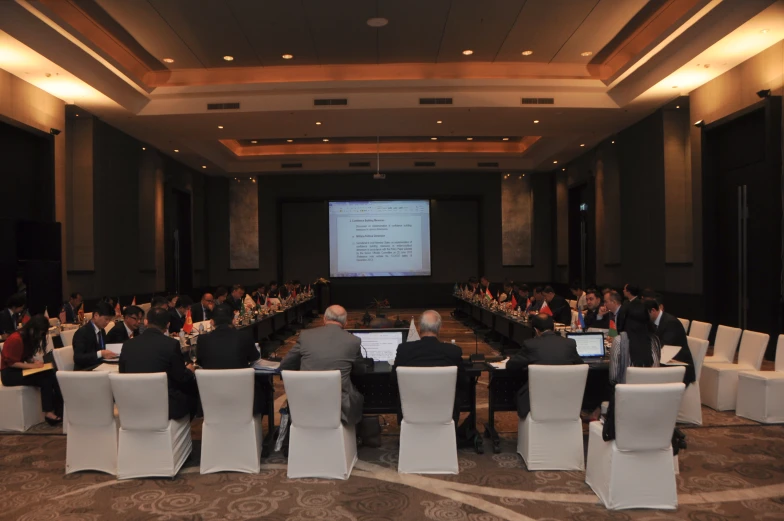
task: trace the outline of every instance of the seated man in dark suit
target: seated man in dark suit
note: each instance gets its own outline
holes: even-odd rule
[[[186,295],[182,295],[177,300],[174,309],[169,310],[170,320],[169,333],[179,333],[182,329],[186,320],[186,315],[192,304],[192,301],[190,297]]]
[[[247,331],[241,332],[232,327],[233,311],[227,304],[216,306],[212,319],[215,324],[215,330],[211,333],[199,336],[197,347],[197,355],[198,365],[205,369],[235,369],[248,368],[261,357],[255,346],[253,337]],[[267,394],[270,390],[265,377],[261,375],[256,375],[254,402],[254,414],[266,414]]]
[[[453,418],[457,428],[459,421],[459,405],[462,395],[468,387],[468,380],[463,363],[461,348],[453,344],[440,342],[438,336],[442,322],[441,316],[435,311],[429,310],[424,312],[420,318],[420,340],[402,343],[398,346],[392,371],[392,377],[396,379],[396,368],[401,367],[448,367],[453,366],[457,367],[457,374],[455,400],[453,412]],[[403,417],[401,412],[399,417]]]
[[[152,296],[150,304],[150,309],[160,308],[169,311],[168,302],[167,298],[162,296]]]
[[[257,283],[257,289],[251,295],[252,300],[258,305],[262,305],[262,306],[266,303],[267,291],[267,286],[263,283]]]
[[[104,329],[109,322],[113,320],[115,313],[114,309],[108,304],[100,301],[93,312],[92,319],[75,333],[72,340],[74,352],[74,370],[84,370],[100,364],[104,360],[109,360],[117,358],[117,354],[106,349],[107,341]]]
[[[77,292],[70,294],[70,298],[63,306],[63,310],[65,313],[65,323],[72,324],[78,322],[78,311],[84,301],[81,294]]]
[[[245,293],[244,289],[242,285],[237,284],[232,287],[232,291],[226,299],[226,304],[230,305],[234,311],[241,311],[243,304],[243,300]]]
[[[545,314],[540,314],[532,318],[531,323],[536,336],[524,342],[519,352],[513,355],[506,364],[506,370],[511,373],[519,373],[531,365],[565,365],[582,364],[583,362],[577,351],[576,342],[572,339],[567,339],[555,334],[553,318]],[[530,411],[529,393],[526,373],[526,382],[518,392],[518,414],[521,419],[525,419]]]
[[[0,311],[0,339],[4,340],[8,336],[16,331],[20,313],[26,308],[26,299],[24,295],[17,293],[8,298],[6,304],[6,308]]]
[[[223,286],[220,286],[216,288],[214,296],[216,305],[219,304],[225,303],[228,296],[228,292],[227,288]]]
[[[301,331],[297,342],[286,355],[280,365],[281,370],[323,371],[328,370],[340,370],[342,379],[341,419],[344,424],[355,425],[361,421],[364,397],[353,385],[350,378],[351,372],[360,374],[365,371],[359,338],[344,330],[347,319],[347,312],[342,306],[332,305],[324,311],[324,326]]]
[[[614,291],[610,291],[604,295],[605,308],[609,311],[609,319],[616,329],[618,333],[623,332],[625,328],[626,307],[623,303],[623,299],[619,293]]]
[[[267,298],[279,298],[279,290],[277,281],[274,281],[274,280],[270,282],[268,287]]]
[[[598,290],[594,289],[589,289],[586,293],[586,304],[587,308],[584,318],[585,328],[609,329],[609,312],[603,305],[601,296]]]
[[[664,312],[660,296],[657,300],[645,298],[643,302],[662,346],[666,345],[679,346],[680,349],[673,359],[687,364],[683,382],[687,386],[696,380],[696,375],[694,361],[688,343],[686,332],[681,322],[674,316],[668,313]]]
[[[191,307],[192,321],[195,323],[213,319],[212,318],[213,310],[215,301],[213,295],[210,293],[206,293],[202,295],[200,302],[194,303]]]
[[[143,320],[144,314],[143,310],[137,306],[126,306],[123,312],[123,322],[117,321],[113,327],[106,336],[106,344],[122,344],[131,338],[134,338],[138,333],[139,328]]]
[[[563,324],[569,325],[572,321],[571,309],[567,301],[563,297],[556,295],[554,289],[550,286],[546,286],[543,291],[544,298],[547,303],[552,315],[554,321]]]
[[[198,408],[198,391],[192,364],[185,365],[178,340],[168,337],[165,333],[169,325],[170,316],[168,310],[159,308],[149,310],[147,316],[147,327],[144,333],[126,342],[123,347],[119,362],[119,373],[158,373],[162,372],[167,373],[169,410],[169,419],[181,419],[190,413],[192,418]]]

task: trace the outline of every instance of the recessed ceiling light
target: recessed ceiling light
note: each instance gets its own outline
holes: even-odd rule
[[[256,144],[259,142],[256,140],[252,140],[251,142],[252,144]]]
[[[534,125],[535,124],[538,124],[539,122],[539,120],[533,120]]]
[[[293,139],[288,139],[286,140],[288,143],[292,143],[293,141]]]
[[[202,165],[202,169],[206,169],[208,167],[206,165]]]
[[[442,124],[442,120],[437,120],[436,123],[438,124]]]
[[[566,171],[566,168],[562,168],[562,171]]]
[[[145,151],[146,149],[146,147],[142,147],[142,150]]]
[[[388,23],[388,19],[381,17],[374,17],[367,20],[367,25],[371,27],[378,28],[386,26]]]
[[[234,59],[234,57],[229,55],[223,56],[223,58],[226,61],[233,61]]]
[[[759,32],[762,34],[766,34],[770,31],[768,29],[764,29]]]
[[[526,50],[521,53],[524,56],[529,56],[533,54],[533,51],[529,50]]]
[[[507,137],[505,137],[501,139],[504,141],[508,141],[510,139]]]
[[[328,138],[324,138],[323,141],[324,142],[328,142],[329,140]]]
[[[286,60],[290,60],[293,59],[293,55],[291,54],[284,54],[283,53],[282,58]]]
[[[580,144],[580,147],[584,147],[586,145],[584,144]]]
[[[437,137],[431,137],[431,140],[437,140]]]
[[[581,56],[586,57],[592,56],[593,52],[591,51],[586,51],[581,53]]]
[[[175,60],[171,58],[163,58],[163,61],[166,63],[170,63],[168,64],[174,63]]]
[[[473,54],[473,50],[469,49],[467,49],[463,51],[462,54],[468,56]]]
[[[556,164],[559,162],[556,160],[554,160],[553,163]]]
[[[174,149],[174,152],[177,153],[180,151],[178,149]]]
[[[223,129],[224,127],[222,125],[218,125],[218,129]]]
[[[75,117],[79,117],[79,114],[75,114]]]
[[[314,124],[318,125],[322,125],[322,122],[318,121]]]
[[[679,105],[674,108],[678,109],[680,108],[680,107]]]
[[[611,144],[615,144],[615,143],[614,139],[612,142],[611,140]]]
[[[468,137],[466,138],[468,141],[472,141],[473,139],[472,137]]]

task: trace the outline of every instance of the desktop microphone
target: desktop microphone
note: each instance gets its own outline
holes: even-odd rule
[[[472,362],[481,362],[485,360],[485,355],[478,352],[478,334],[475,330],[475,354],[470,355],[469,360]]]
[[[360,346],[362,350],[363,350],[365,354],[365,358],[362,358],[362,363],[370,369],[374,368],[374,359],[367,356],[367,352],[362,343],[360,339]]]

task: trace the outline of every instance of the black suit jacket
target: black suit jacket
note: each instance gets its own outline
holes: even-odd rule
[[[184,325],[186,319],[185,314],[181,317],[176,309],[171,309],[169,313],[170,315],[170,319],[169,332],[174,333],[179,333]]]
[[[191,308],[192,321],[195,323],[204,321],[212,319],[212,311],[207,308],[202,308],[201,302],[197,302],[192,305]],[[204,312],[206,309],[206,317]]]
[[[571,309],[567,301],[562,296],[555,295],[552,300],[548,305],[553,315],[553,321],[569,325],[571,322]]]
[[[621,306],[618,311],[617,316],[614,320],[615,320],[616,329],[618,333],[625,331],[625,325],[626,315],[628,310],[628,306],[624,302]],[[613,317],[613,315],[610,311],[609,317]]]
[[[74,351],[74,370],[83,370],[96,365],[100,363],[98,356],[98,351],[104,349],[107,343],[105,334],[102,329],[100,333],[103,337],[104,348],[99,345],[93,322],[89,321],[88,323],[78,329],[74,335],[72,343]]]
[[[16,313],[12,315],[9,309],[5,307],[0,313],[0,334],[10,334],[16,331],[16,327],[18,322]]]
[[[235,311],[241,311],[243,302],[243,299],[235,300],[233,296],[229,294],[226,299],[226,304],[227,304]]]
[[[73,309],[69,302],[65,302],[63,306],[63,310],[65,311],[66,319],[66,323],[74,323],[77,321],[78,313],[78,309]]]
[[[114,326],[106,335],[106,344],[122,344],[129,339],[128,333],[123,321],[116,321]]]
[[[687,336],[682,324],[676,317],[668,313],[663,312],[660,319],[659,325],[656,329],[656,333],[660,341],[661,345],[672,345],[682,347],[674,359],[687,364],[686,371],[684,375],[684,384],[688,385],[696,380],[696,376],[693,358],[690,350],[688,344]]]
[[[259,353],[254,344],[252,337],[237,330],[227,325],[220,325],[211,333],[199,336],[197,347],[198,364],[205,369],[232,369],[247,368],[260,357]]]
[[[529,339],[524,342],[519,352],[511,357],[506,366],[506,370],[512,373],[520,372],[530,365],[571,365],[584,363],[577,351],[576,342],[572,339],[563,338],[551,331],[546,331],[541,336]],[[520,418],[525,419],[530,411],[530,403],[527,376],[527,371],[525,375],[526,382],[518,391],[518,414]]]
[[[195,375],[185,367],[181,353],[179,342],[165,335],[159,330],[149,327],[144,333],[130,340],[124,344],[119,361],[119,373],[156,373],[163,372],[167,374],[169,402],[169,419],[175,419],[182,418],[190,413],[188,395],[196,396]]]
[[[588,328],[609,329],[609,313],[605,314],[601,319],[598,319],[598,310],[587,310],[584,319],[586,329]]]

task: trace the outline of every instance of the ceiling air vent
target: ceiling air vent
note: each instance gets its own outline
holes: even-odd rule
[[[418,161],[420,162],[415,162],[414,165],[416,167],[435,167],[436,163],[431,161]]]
[[[453,99],[451,98],[419,98],[419,105],[453,105]]]
[[[349,162],[349,167],[359,167],[357,168],[366,167],[370,167],[370,162]]]
[[[240,109],[240,102],[234,102],[232,103],[212,103],[207,105],[207,110],[235,110]]]
[[[522,98],[522,105],[554,105],[554,98]]]
[[[478,162],[477,165],[478,167],[497,168],[499,167],[499,163],[497,162]]]
[[[290,168],[302,168],[302,163],[282,163],[281,166],[281,168],[285,169]]]
[[[314,99],[314,106],[347,106],[347,99]]]

